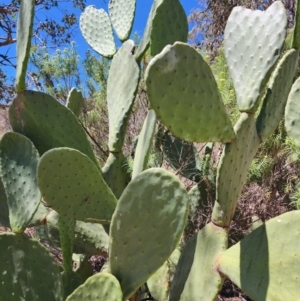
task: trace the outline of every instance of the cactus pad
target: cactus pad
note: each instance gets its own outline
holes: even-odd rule
[[[195,300],[210,301],[215,300],[216,297],[223,284],[223,280],[217,269],[215,262],[218,257],[227,247],[227,233],[225,229],[216,226],[212,223],[209,223],[188,241],[182,252],[181,257],[179,260],[171,288],[169,301],[186,301]]]
[[[0,268],[0,301],[40,300],[49,301],[62,301],[62,284],[58,266],[48,250],[37,241],[29,239],[21,234],[1,233],[0,236],[1,263]]]
[[[156,300],[163,301],[167,301],[168,299],[170,288],[175,272],[178,261],[181,253],[178,247],[174,251],[165,263],[148,279],[147,284],[148,287],[152,297]]]
[[[118,152],[122,150],[123,143],[126,131],[126,128],[131,108],[137,92],[140,74],[140,70],[138,64],[137,64],[132,52],[134,47],[134,42],[128,39],[122,46],[114,57],[111,64],[107,84],[107,99],[109,119],[109,143],[108,141],[109,150],[113,152]]]
[[[9,212],[5,190],[3,185],[1,177],[0,178],[0,225],[6,227],[10,228],[9,216]]]
[[[112,0],[114,1],[109,1],[109,13],[111,22],[119,39],[123,41],[127,40],[130,35],[130,34],[132,27],[134,18],[136,6],[136,0]]]
[[[293,211],[281,215],[270,220],[249,234],[245,238],[223,253],[218,260],[218,268],[220,272],[228,277],[237,285],[252,299],[257,301],[274,300],[297,300],[300,294],[299,281],[300,257],[300,228],[299,223],[300,215],[300,211]]]
[[[31,42],[34,16],[35,0],[28,0],[24,1],[21,1],[20,6],[18,17],[17,34],[17,59],[16,82],[16,92],[23,92],[26,88],[25,77],[26,79],[27,66],[30,53]]]
[[[82,93],[81,91],[76,89],[77,88],[72,88],[68,95],[67,104],[66,103],[67,108],[71,110],[77,118],[80,115],[83,103],[83,98]]]
[[[102,300],[113,301],[123,301],[122,295],[122,291],[119,283],[117,279],[113,275],[106,273],[100,273],[95,275],[94,275],[88,279],[85,283],[77,288],[66,300],[67,301],[97,300],[102,301]]]
[[[96,51],[102,56],[110,58],[115,54],[116,50],[111,23],[108,14],[102,9],[97,9],[91,5],[86,7],[84,11],[80,17],[80,28],[83,35],[88,44]]]
[[[132,177],[133,178],[145,169],[146,169],[148,161],[150,150],[152,145],[152,141],[155,129],[156,123],[156,115],[153,109],[149,110],[141,131],[138,137],[138,141],[135,153],[133,168]]]
[[[230,120],[220,96],[215,79],[208,65],[194,48],[181,42],[178,42],[173,45],[166,46],[163,51],[151,60],[146,71],[146,78],[147,92],[152,107],[163,124],[176,136],[191,142],[212,142],[216,141],[229,142],[234,138],[234,132]]]
[[[39,158],[38,153],[33,144],[29,139],[24,136],[14,132],[7,132],[2,138],[0,145],[0,175],[6,192],[10,223],[12,231],[16,233],[22,233],[26,228],[38,207],[40,202],[41,196],[37,183],[36,174],[36,170]]]
[[[57,148],[47,152],[42,156],[38,165],[38,184],[43,197],[47,204],[63,216],[84,221],[93,221],[101,223],[106,223],[110,221],[117,202],[111,190],[104,181],[99,171],[92,161],[85,155],[76,150],[67,148]]]
[[[82,127],[72,112],[49,95],[41,92],[31,91],[26,91],[23,93],[18,95],[13,101],[9,110],[9,117],[13,130],[27,136],[34,144],[41,155],[50,149],[58,147],[68,147],[76,149],[87,155],[98,167],[98,163],[85,133]]]
[[[216,196],[216,200],[212,215],[212,220],[216,225],[223,226],[229,226],[235,211],[239,196],[245,183],[249,167],[257,151],[260,141],[256,129],[254,115],[249,115],[246,113],[242,113],[235,126],[236,138],[232,143],[226,144],[220,159],[217,173]]]
[[[189,201],[184,185],[172,174],[161,168],[152,168],[142,172],[133,179],[124,191],[118,203],[112,219],[110,230],[110,243],[109,247],[110,269],[112,273],[120,282],[124,296],[124,300],[132,295],[167,259],[176,247],[182,234],[187,218]]]
[[[288,95],[290,91],[297,68],[298,57],[299,51],[294,49],[288,51],[280,61],[273,74],[271,80],[268,85],[267,91],[263,100],[263,105],[259,114],[256,124],[258,133],[261,139],[264,140],[275,131],[284,114],[285,106],[287,101]]]
[[[151,51],[151,55],[154,56],[161,52],[166,45],[175,43],[176,41],[187,42],[188,34],[188,24],[187,17],[183,8],[179,0],[163,0],[161,5],[158,6],[155,12],[152,23],[152,28],[150,36]]]
[[[154,0],[152,5],[151,10],[149,14],[146,26],[144,31],[143,36],[141,40],[135,53],[135,57],[137,61],[141,61],[141,60],[143,56],[147,50],[150,44],[150,37],[152,29],[153,23],[153,19],[156,12],[157,7],[162,4],[162,2],[165,0]]]
[[[299,100],[300,96],[300,78],[298,78],[293,85],[291,90],[289,94],[287,104],[285,110],[285,125],[288,135],[293,138],[298,146],[300,146],[300,104]]]
[[[284,6],[280,1],[276,1],[265,11],[258,10],[254,11],[240,7],[235,7],[232,11],[225,28],[224,39],[225,54],[230,73],[234,86],[237,98],[238,106],[240,111],[250,112],[254,113],[259,105],[259,99],[261,92],[268,80],[270,72],[280,55],[280,52],[286,36],[287,18]],[[253,49],[252,45],[255,45]]]

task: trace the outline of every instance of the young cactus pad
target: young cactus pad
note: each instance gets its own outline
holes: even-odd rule
[[[109,248],[110,268],[111,272],[120,282],[124,296],[124,300],[131,296],[167,259],[176,247],[183,232],[187,220],[189,201],[187,193],[183,184],[172,173],[160,168],[151,168],[139,174],[132,180],[124,191],[118,203],[111,222],[110,231],[110,243]]]
[[[235,135],[228,115],[223,104],[215,79],[210,68],[199,53],[193,47],[177,41],[174,45],[165,47],[163,51],[152,59],[149,64],[146,71],[146,79],[147,93],[152,107],[163,124],[176,136],[191,142],[212,142],[216,141],[223,142],[228,142],[234,139]]]
[[[281,1],[276,1],[265,11],[258,10],[254,11],[240,7],[235,7],[230,15],[225,29],[224,38],[225,55],[236,93],[239,110],[254,113],[258,107],[261,92],[268,80],[270,72],[280,55],[281,49],[286,36],[287,18],[284,6]]]
[[[300,293],[299,278],[300,262],[299,258],[300,248],[300,226],[299,222],[300,216],[300,211],[292,211],[274,218],[270,220],[252,232],[238,243],[220,255],[218,262],[218,270],[229,278],[237,285],[252,299],[256,301],[275,300],[298,300]]]
[[[109,143],[108,141],[109,150],[113,152],[121,152],[126,132],[126,128],[131,108],[136,95],[140,76],[140,69],[133,55],[134,43],[133,41],[129,40],[123,44],[114,57],[111,64],[107,84],[107,101],[109,117]]]
[[[63,301],[62,296],[62,285],[59,268],[48,249],[43,246],[37,241],[29,239],[21,234],[1,233],[0,236],[1,261],[0,270],[0,301],[40,300],[49,301]]]
[[[92,221],[102,223],[107,223],[111,220],[117,201],[110,188],[108,187],[99,171],[93,162],[85,155],[76,150],[67,148],[57,148],[47,152],[42,156],[38,165],[38,184],[44,199],[47,203],[50,206],[60,214],[73,219],[84,221]]]
[[[22,233],[26,228],[38,207],[41,199],[41,195],[37,184],[36,175],[36,170],[39,159],[39,155],[32,142],[24,136],[14,132],[7,132],[2,138],[0,142],[0,175],[5,189],[9,211],[10,226],[13,232],[18,233]]]
[[[122,41],[124,41],[128,39],[132,28],[135,12],[136,6],[136,0],[112,0],[114,1],[109,1],[108,8],[109,6],[109,13],[111,22],[119,39]]]
[[[86,7],[80,18],[80,28],[83,35],[88,44],[96,51],[102,56],[110,58],[115,54],[116,50],[111,23],[109,17],[106,12],[102,9],[96,9],[93,5]]]
[[[81,91],[76,89],[77,88],[72,88],[69,93],[68,95],[67,104],[66,103],[67,108],[71,110],[77,118],[80,115],[83,103],[83,96]]]
[[[20,0],[20,6],[18,19],[17,32],[17,59],[16,82],[16,92],[22,92],[26,90],[26,85],[25,81],[28,61],[30,53],[31,42],[33,25],[34,14],[35,0]]]

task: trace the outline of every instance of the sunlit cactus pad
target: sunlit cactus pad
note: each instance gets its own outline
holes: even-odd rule
[[[77,118],[80,115],[83,103],[83,96],[81,91],[76,89],[77,88],[72,88],[69,93],[66,105],[68,109],[70,109],[74,114]]]
[[[30,54],[33,24],[35,5],[35,0],[20,1],[20,9],[18,13],[17,39],[17,58],[16,81],[16,92],[22,92],[26,89],[26,85],[25,81],[28,61]]]
[[[294,79],[298,64],[298,60],[299,52],[298,50],[293,49],[288,52],[283,57],[276,68],[268,85],[267,91],[263,100],[263,105],[257,120],[257,127],[258,133],[261,139],[264,140],[275,131],[279,123],[282,119],[284,114],[285,107],[292,84]]]
[[[108,14],[102,9],[97,9],[91,5],[86,7],[80,18],[80,28],[83,35],[88,44],[96,51],[101,55],[105,57],[111,57],[115,54],[116,50],[111,23]]]
[[[40,300],[49,301],[62,301],[62,286],[59,268],[48,249],[43,246],[37,241],[29,239],[22,234],[0,233],[1,262],[0,269],[0,301]]]
[[[117,279],[113,275],[106,273],[100,273],[95,275],[94,275],[88,279],[85,283],[77,288],[66,300],[67,301],[109,301],[122,301],[123,299],[122,291],[119,283]]]
[[[245,183],[249,167],[257,151],[260,141],[256,129],[254,115],[249,115],[246,113],[242,113],[235,126],[236,138],[232,143],[226,144],[219,162],[217,173],[216,186],[217,191],[216,194],[216,200],[212,216],[212,219],[215,224],[222,226],[229,226],[234,214],[239,196]]]
[[[109,3],[109,13],[111,22],[119,39],[122,41],[124,41],[129,38],[129,37],[133,23],[135,13],[136,5],[136,0],[110,0]]]
[[[162,51],[162,50],[166,45],[175,43],[176,41],[187,42],[188,34],[188,26],[187,17],[183,8],[179,0],[163,0],[162,4],[158,6],[155,12],[152,23],[152,28],[150,37],[151,49],[151,55],[154,56]]]
[[[167,259],[171,254],[177,245],[184,229],[187,218],[189,201],[187,193],[183,184],[171,173],[161,168],[151,168],[137,175],[129,184],[119,200],[111,222],[110,233],[110,243],[109,247],[110,269],[112,273],[120,282],[124,296],[124,300],[132,295]]]
[[[289,95],[288,98],[287,104],[285,110],[285,125],[288,135],[293,138],[297,145],[300,146],[300,100],[299,102],[300,96],[300,78],[298,78],[293,85]]]
[[[39,159],[39,155],[32,142],[24,136],[14,132],[7,132],[2,138],[0,142],[0,175],[5,189],[9,211],[10,226],[13,232],[18,233],[22,233],[26,228],[33,216],[40,202],[41,196],[37,183],[36,176],[36,170]]]
[[[194,300],[211,301],[215,299],[223,283],[222,277],[217,270],[217,266],[215,262],[218,257],[227,247],[227,232],[226,230],[211,223],[209,223],[189,240],[183,249],[181,257],[179,260],[171,288],[169,301],[189,301]]]
[[[236,93],[239,110],[249,112],[255,112],[259,104],[259,97],[265,84],[268,80],[270,71],[278,59],[286,36],[287,18],[285,8],[281,1],[276,1],[265,11],[258,10],[254,11],[241,7],[235,7],[232,12],[227,22],[224,35],[224,39],[225,55]]]
[[[300,293],[299,279],[300,259],[300,211],[291,211],[270,220],[249,234],[242,240],[226,251],[219,257],[218,266],[219,271],[231,279],[237,285],[252,299],[257,301],[274,300],[295,300],[299,299]]]
[[[107,84],[107,101],[109,117],[109,140],[108,145],[111,152],[118,152],[122,150],[123,143],[126,132],[126,128],[131,108],[135,98],[137,91],[140,75],[140,69],[133,55],[134,43],[132,40],[128,40],[123,44],[114,57],[111,64]]]
[[[9,119],[13,130],[28,137],[34,144],[41,155],[50,149],[58,147],[68,147],[77,149],[88,156],[97,166],[98,164],[94,154],[92,148],[82,127],[72,112],[52,97],[44,93],[35,91],[26,91],[18,95],[13,101],[9,109]]]
[[[151,105],[158,117],[171,132],[178,137],[193,142],[213,142],[215,141],[228,142],[234,139],[234,132],[230,120],[223,103],[215,80],[210,68],[199,53],[193,47],[177,41],[174,45],[165,47],[163,51],[151,60],[146,71],[146,81],[147,91]]]
[[[92,161],[85,155],[76,150],[67,148],[58,148],[49,151],[42,156],[38,166],[38,184],[43,197],[47,204],[59,213],[67,217],[78,220],[105,223],[110,221],[116,205],[117,201],[111,190],[104,181],[99,171]]]

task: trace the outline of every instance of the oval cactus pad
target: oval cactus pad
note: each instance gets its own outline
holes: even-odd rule
[[[280,56],[280,52],[286,36],[286,32],[287,20],[285,8],[281,1],[276,1],[265,11],[258,10],[254,11],[240,7],[235,7],[232,12],[229,18],[225,29],[224,38],[225,55],[236,93],[239,110],[249,112],[255,112],[259,104],[259,98],[263,88],[268,80],[270,71]]]
[[[110,244],[109,248],[110,268],[112,273],[120,282],[124,296],[124,300],[132,295],[167,259],[176,247],[182,234],[187,218],[189,202],[188,196],[184,186],[173,174],[161,168],[152,168],[138,174],[129,184],[120,198],[113,216],[110,229]]]
[[[88,44],[96,51],[101,55],[105,57],[111,57],[115,54],[116,50],[111,23],[108,14],[102,9],[96,9],[93,5],[89,5],[91,6],[86,7],[80,18],[80,28],[83,35]]]
[[[158,117],[171,132],[176,136],[191,142],[230,142],[234,137],[234,132],[228,115],[223,104],[215,79],[209,66],[195,49],[188,45],[177,41],[174,45],[165,47],[163,51],[151,60],[146,71],[146,79],[147,91],[151,105]]]
[[[117,279],[113,275],[106,273],[99,273],[87,279],[87,281],[76,289],[65,301],[84,301],[82,300],[89,301],[87,300],[94,301],[123,301],[122,295],[122,291],[119,283]]]
[[[41,199],[41,195],[37,183],[36,174],[36,170],[39,159],[39,155],[32,142],[24,136],[14,132],[7,132],[2,138],[0,142],[0,175],[6,192],[10,223],[12,231],[18,233],[22,233],[26,228],[36,211]]]
[[[99,171],[93,162],[85,155],[76,150],[67,148],[58,148],[49,151],[42,156],[38,166],[38,184],[43,197],[47,204],[59,213],[64,216],[78,220],[87,221],[93,221],[103,223],[110,221],[117,202],[115,197],[103,179]]]
[[[119,39],[124,42],[129,37],[133,23],[136,6],[136,0],[110,0],[109,3],[109,11],[111,22]]]
[[[272,219],[257,228],[238,243],[221,254],[218,260],[219,265],[218,270],[223,274],[230,278],[239,288],[253,300],[259,301],[274,300],[299,300],[300,292],[299,280],[300,258],[300,210],[286,213]]]
[[[62,285],[59,268],[50,252],[36,240],[29,239],[21,234],[1,233],[0,236],[1,261],[0,270],[0,301],[40,300],[49,301],[63,301],[62,294]]]

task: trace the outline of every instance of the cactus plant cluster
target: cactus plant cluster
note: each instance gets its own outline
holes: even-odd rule
[[[75,89],[70,92],[66,107],[45,93],[26,90],[26,71],[31,40],[35,0],[22,0],[19,14],[18,33],[18,63],[16,81],[16,95],[9,108],[9,118],[13,131],[4,135],[0,142],[0,224],[11,228],[12,233],[0,233],[1,264],[0,269],[0,300],[108,300],[141,300],[146,293],[139,288],[146,286],[155,299],[172,301],[215,300],[226,278],[230,279],[254,300],[296,300],[300,294],[299,278],[300,254],[299,233],[299,211],[283,214],[263,224],[238,243],[228,249],[228,232],[249,167],[261,142],[273,132],[283,116],[287,100],[285,120],[288,132],[299,141],[298,109],[299,79],[293,85],[299,54],[299,1],[292,48],[280,58],[281,51],[286,35],[287,18],[283,4],[276,0],[267,11],[253,11],[239,7],[233,9],[227,24],[224,37],[226,58],[237,96],[240,117],[233,128],[211,70],[198,51],[187,44],[187,19],[179,0],[154,0],[142,40],[137,47],[129,39],[136,7],[136,0],[110,0],[109,14],[92,6],[86,8],[80,19],[80,27],[87,42],[101,55],[112,58],[107,90],[107,101],[109,116],[109,157],[102,169],[77,118],[83,101],[81,93]],[[194,151],[193,142],[206,142],[209,154],[213,142],[225,143],[218,166],[216,185],[216,199],[212,214],[212,220],[181,248],[180,241],[187,224],[189,210],[201,210],[201,204],[206,200],[201,198],[201,159]],[[127,124],[140,80],[145,81],[149,100],[149,111],[138,139],[132,177],[123,169],[124,155],[122,151]],[[188,194],[184,185],[175,175],[162,168],[145,169],[158,119],[165,128],[161,145],[172,165],[180,169],[181,174],[199,183]],[[34,226],[41,240],[63,252],[63,271],[61,271],[48,250],[37,241],[24,236],[25,228]],[[92,276],[86,260],[93,254],[100,254],[108,259],[106,270]],[[142,56],[149,47],[152,57],[141,80]],[[117,51],[114,40],[113,28],[122,44]],[[193,159],[187,166],[183,165],[185,156]],[[73,270],[73,260],[80,266]]]

